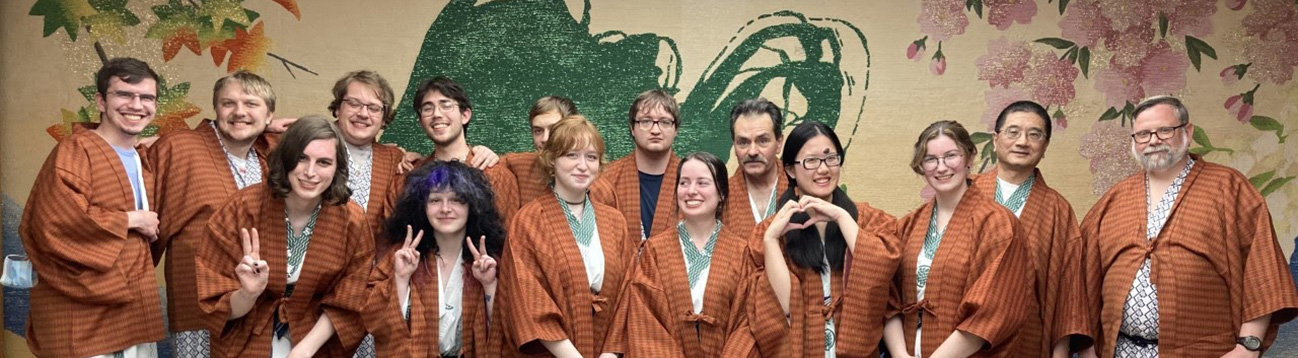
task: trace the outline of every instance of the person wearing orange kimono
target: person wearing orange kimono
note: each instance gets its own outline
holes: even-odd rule
[[[938,121],[928,126],[917,139],[910,168],[935,190],[936,196],[900,220],[897,232],[903,241],[902,264],[893,282],[900,301],[893,301],[883,338],[892,357],[1014,357],[1015,342],[1026,315],[1026,306],[1031,299],[1028,282],[1032,265],[1026,250],[1027,245],[1014,214],[972,185],[967,177],[977,150],[964,127],[953,121]]]
[[[613,191],[608,196],[595,199],[614,207],[623,214],[628,226],[628,233],[643,240],[657,233],[670,230],[676,223],[677,208],[671,194],[680,160],[671,149],[680,127],[679,105],[671,95],[659,88],[641,93],[633,102],[629,111],[628,130],[635,143],[632,153],[608,165],[598,180]]]
[[[467,134],[472,116],[472,105],[465,90],[462,85],[450,78],[442,76],[437,76],[422,82],[415,93],[414,109],[418,116],[419,125],[434,145],[433,153],[422,159],[419,166],[427,165],[435,161],[460,161],[483,171],[492,185],[496,198],[497,208],[507,224],[519,206],[517,178],[504,166],[497,165],[500,158],[487,147],[481,146],[470,147],[467,142]]]
[[[160,297],[154,271],[161,246],[150,246],[158,237],[158,214],[149,206],[154,196],[151,162],[137,150],[137,137],[153,120],[157,109],[159,76],[146,63],[132,58],[114,58],[97,71],[95,102],[100,115],[98,126],[89,130],[79,127],[55,146],[38,172],[18,229],[26,252],[39,281],[30,291],[31,306],[26,329],[27,345],[37,357],[157,357],[156,342],[165,338]]]
[[[618,313],[620,324],[615,324],[613,335],[627,357],[734,357],[737,353],[750,351],[752,346],[751,335],[730,333],[743,329],[749,267],[745,265],[746,237],[736,235],[725,228],[719,219],[727,202],[726,166],[720,159],[710,153],[696,152],[682,158],[674,194],[682,217],[674,231],[662,232],[645,242]]]
[[[206,328],[211,332],[213,357],[351,357],[364,334],[359,314],[366,298],[366,280],[373,262],[373,235],[360,207],[349,202],[347,158],[341,132],[322,116],[305,116],[291,125],[270,155],[267,182],[241,190],[207,222],[206,235],[196,258],[199,305]]]
[[[998,161],[992,170],[975,178],[973,185],[978,191],[1009,209],[1019,218],[1029,257],[1033,265],[1027,315],[1018,338],[1015,357],[1068,357],[1075,343],[1079,348],[1090,343],[1092,334],[1086,302],[1074,298],[1084,291],[1084,276],[1081,269],[1082,244],[1080,231],[1071,205],[1056,191],[1047,185],[1037,165],[1041,161],[1050,142],[1052,126],[1048,112],[1039,104],[1029,101],[1020,101],[1008,105],[997,118],[993,143]]]
[[[385,223],[384,238],[390,241],[389,249],[379,255],[378,266],[370,275],[369,294],[364,313],[365,324],[374,337],[377,355],[384,357],[500,357],[504,348],[503,333],[497,307],[497,261],[505,240],[505,228],[492,202],[492,191],[483,173],[457,161],[438,162],[420,168],[410,174],[395,214]]]
[[[530,131],[536,151],[512,153],[502,156],[499,165],[503,165],[516,179],[518,195],[517,205],[522,206],[540,197],[548,195],[551,191],[548,186],[548,178],[541,167],[539,160],[540,152],[544,147],[554,124],[563,118],[575,114],[579,114],[576,106],[569,98],[558,96],[546,96],[537,100],[533,105],[528,114]]]
[[[604,142],[595,126],[579,114],[564,119],[555,125],[540,159],[553,184],[554,200],[538,199],[522,207],[511,224],[500,264],[500,286],[507,295],[500,302],[507,311],[504,324],[507,336],[512,339],[511,347],[522,353],[553,357],[580,357],[613,356],[605,344],[621,297],[622,287],[634,260],[639,237],[628,237],[624,219],[617,210],[591,200],[587,191],[597,178],[604,159]]]
[[[1186,107],[1175,97],[1159,96],[1144,100],[1133,109],[1132,154],[1144,170],[1116,183],[1090,210],[1081,224],[1086,253],[1087,292],[1097,333],[1096,345],[1083,356],[1124,357],[1259,357],[1275,338],[1278,326],[1298,315],[1298,297],[1277,240],[1265,200],[1244,175],[1234,169],[1207,161],[1202,157],[1188,153],[1194,127]]]
[[[750,279],[750,303],[746,304],[750,335],[755,343],[752,354],[769,357],[876,357],[890,297],[891,281],[899,263],[900,243],[894,234],[895,218],[863,202],[854,202],[839,185],[845,151],[833,129],[819,121],[807,120],[795,127],[789,134],[781,156],[784,171],[789,177],[790,187],[779,198],[779,210],[755,228],[749,239],[748,261],[755,273]]]
[[[377,144],[378,133],[392,122],[395,116],[393,91],[387,81],[380,75],[372,71],[362,70],[348,73],[335,82],[332,91],[333,99],[328,108],[336,119],[335,124],[340,130],[348,159],[348,187],[351,191],[351,198],[365,213],[368,223],[376,236],[381,232],[384,220],[393,215],[393,208],[399,189],[397,183],[404,172],[413,169],[413,165],[404,163],[402,150],[394,146]],[[376,238],[376,250],[380,250],[388,241]]]
[[[744,100],[732,109],[730,126],[732,135],[734,155],[740,167],[729,179],[729,198],[733,198],[732,204],[725,206],[722,221],[729,231],[746,237],[750,235],[757,224],[774,214],[776,210],[777,195],[787,190],[788,180],[781,172],[777,155],[783,144],[783,118],[781,109],[771,102],[763,98]]]
[[[149,153],[155,164],[155,180],[157,184],[155,207],[159,213],[159,240],[153,245],[164,247],[167,254],[165,264],[168,318],[173,358],[210,358],[210,337],[204,326],[198,304],[195,268],[195,255],[202,241],[208,218],[241,189],[262,182],[267,168],[268,140],[263,134],[275,110],[276,98],[271,85],[264,79],[247,71],[238,71],[217,81],[214,88],[213,105],[217,116],[215,120],[204,120],[192,129],[178,130],[165,135],[149,148]]]

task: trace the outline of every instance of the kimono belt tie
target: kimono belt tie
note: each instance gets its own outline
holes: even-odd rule
[[[922,311],[927,314],[935,317],[936,315],[928,300],[924,299],[910,304],[906,306],[902,309],[902,313],[909,315],[918,311]]]
[[[827,319],[831,319],[833,315],[838,309],[841,305],[842,301],[842,295],[834,297],[829,305],[822,306],[822,315]]]
[[[699,323],[700,322],[705,323],[711,326],[716,326],[716,318],[706,314],[696,314],[691,310],[687,310],[684,315],[684,321],[689,322]]]
[[[608,304],[608,298],[597,295],[592,295],[592,307],[594,312],[597,313],[604,311],[604,306]]]

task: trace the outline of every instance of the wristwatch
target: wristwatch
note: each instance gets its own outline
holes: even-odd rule
[[[1237,338],[1237,343],[1244,347],[1246,350],[1254,352],[1260,351],[1262,343],[1261,339],[1255,336],[1244,336]]]

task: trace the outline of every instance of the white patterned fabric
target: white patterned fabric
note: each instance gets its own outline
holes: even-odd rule
[[[825,319],[825,347],[825,358],[836,358],[836,325],[832,316]],[[822,292],[824,292],[823,303],[826,307],[832,304],[832,269],[826,256],[823,262],[823,269],[821,273]]]
[[[439,310],[438,347],[439,353],[444,356],[457,356],[461,350],[462,302],[464,279],[464,261],[462,255],[456,255],[456,261],[453,265],[445,283],[441,279],[441,264],[438,265],[438,282],[439,286],[438,303]],[[441,260],[439,254],[437,260]]]
[[[374,344],[374,339],[371,334],[367,334],[363,339],[353,357],[354,358],[374,358],[376,355]]]
[[[149,343],[143,343],[127,348],[123,350],[107,354],[90,357],[91,358],[158,358],[156,342],[151,342]]]
[[[207,358],[211,356],[210,349],[210,336],[208,331],[200,329],[191,331],[173,332],[171,337],[173,354],[173,358]]]
[[[370,195],[373,158],[373,153],[372,146],[356,147],[344,142],[348,150],[348,172],[347,187],[352,190],[351,200],[357,203],[363,211],[367,209],[368,200]]]
[[[1134,337],[1147,340],[1157,340],[1159,336],[1159,311],[1157,289],[1150,279],[1151,269],[1151,260],[1147,257],[1136,274],[1123,309],[1123,317],[1115,350],[1115,358],[1154,358],[1159,356],[1157,344],[1136,341],[1127,337]],[[1147,241],[1156,239],[1170,216],[1175,200],[1181,189],[1187,175],[1196,162],[1192,157],[1154,207],[1147,210]],[[1146,186],[1147,204],[1149,201],[1149,184],[1146,176]]]
[[[217,128],[215,121],[210,124],[215,132],[216,130],[218,140],[225,154],[233,176],[237,189],[241,189],[254,184],[260,183],[262,179],[262,173],[258,157],[255,148],[250,148],[245,158],[239,158],[230,153],[224,144],[222,135]]]

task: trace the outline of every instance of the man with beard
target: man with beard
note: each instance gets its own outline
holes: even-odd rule
[[[154,206],[160,214],[158,240],[154,244],[155,248],[165,248],[168,253],[166,263],[168,320],[174,357],[210,357],[210,338],[202,323],[198,304],[194,257],[203,237],[203,232],[209,217],[240,189],[263,181],[269,148],[263,133],[272,119],[277,100],[270,84],[261,77],[246,71],[239,71],[217,80],[213,93],[213,106],[217,115],[215,120],[203,120],[194,129],[175,131],[164,136],[149,149],[149,156],[153,159],[156,189]]]
[[[787,177],[781,174],[777,155],[783,143],[783,134],[781,128],[783,124],[782,112],[775,104],[763,98],[746,100],[736,105],[731,112],[731,127],[734,155],[741,169],[729,177],[727,198],[731,198],[731,204],[725,206],[722,220],[727,230],[746,237],[753,231],[755,225],[776,212],[776,197],[787,189],[788,183]]]
[[[1039,104],[1029,101],[1018,101],[1002,110],[995,123],[994,145],[997,162],[992,170],[974,179],[974,187],[1012,212],[1019,218],[1022,230],[1027,233],[1027,251],[1034,268],[1025,322],[1017,341],[1014,357],[1068,357],[1071,338],[1075,337],[1080,345],[1087,344],[1090,335],[1087,310],[1084,302],[1072,298],[1083,288],[1084,278],[1079,268],[1082,246],[1080,231],[1071,205],[1056,191],[1048,186],[1038,167],[1050,142],[1052,127],[1048,112]]]
[[[674,153],[672,146],[680,125],[679,105],[671,95],[660,89],[640,93],[631,105],[628,118],[629,132],[636,144],[631,154],[610,164],[599,177],[597,185],[605,185],[612,189],[608,195],[597,195],[596,200],[615,207],[625,216],[629,236],[644,240],[656,233],[673,228],[677,221],[677,207],[674,197],[679,159]]]
[[[1208,162],[1198,155],[1187,155],[1193,129],[1186,107],[1174,97],[1160,96],[1144,100],[1135,108],[1132,129],[1132,153],[1144,170],[1116,184],[1095,205],[1083,220],[1082,230],[1087,287],[1096,337],[1095,351],[1104,357],[1257,357],[1274,340],[1278,325],[1293,319],[1298,310],[1298,294],[1288,273],[1265,200],[1243,175],[1232,168]]]
[[[154,186],[151,161],[137,151],[137,136],[152,122],[158,108],[158,75],[144,62],[130,58],[110,59],[96,74],[95,103],[100,114],[99,123],[90,130],[79,127],[55,146],[38,172],[20,222],[19,233],[34,270],[39,273],[39,281],[30,292],[31,303],[26,332],[27,345],[37,357],[157,357],[156,341],[165,338],[160,298],[154,271],[158,246],[150,247],[158,238],[159,224],[157,213],[151,210]]]

